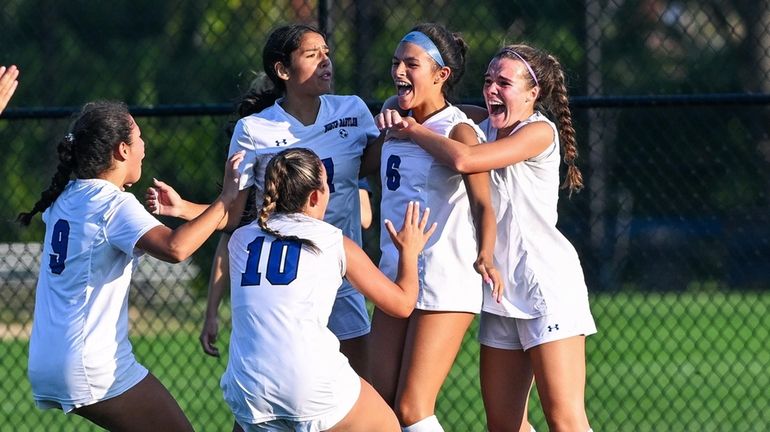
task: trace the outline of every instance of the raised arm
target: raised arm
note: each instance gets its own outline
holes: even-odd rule
[[[550,126],[544,122],[534,122],[524,126],[513,134],[482,145],[474,146],[468,146],[456,140],[435,133],[418,123],[412,117],[403,117],[394,111],[380,113],[375,120],[377,125],[382,129],[387,129],[389,134],[399,137],[411,139],[438,160],[461,173],[473,173],[502,168],[531,158],[543,152],[554,139],[554,133]]]
[[[138,240],[137,247],[159,259],[170,262],[180,262],[192,255],[224,221],[229,207],[238,195],[239,174],[238,167],[245,155],[239,151],[227,160],[222,191],[218,198],[213,202],[199,215],[188,222],[174,229],[161,225],[150,230]]]
[[[392,316],[403,318],[408,317],[413,310],[416,303],[418,290],[417,257],[436,228],[435,222],[426,232],[426,227],[429,215],[429,208],[420,216],[419,203],[408,203],[403,226],[397,233],[391,222],[386,220],[385,225],[395,245],[400,252],[398,272],[395,282],[386,277],[372,262],[363,250],[354,242],[346,237],[344,239],[347,267],[346,276],[353,286],[361,292],[384,312]]]

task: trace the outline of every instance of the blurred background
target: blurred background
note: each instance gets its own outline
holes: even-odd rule
[[[0,431],[98,430],[79,418],[35,409],[26,377],[27,350],[43,226],[39,218],[26,230],[13,222],[17,213],[29,210],[48,183],[56,165],[55,143],[66,133],[72,112],[91,99],[119,99],[130,104],[147,144],[143,178],[131,191],[141,198],[152,177],[164,179],[188,198],[204,203],[216,196],[228,143],[225,127],[236,118],[233,106],[261,66],[261,50],[270,29],[293,21],[314,24],[327,34],[334,66],[336,93],[360,95],[375,113],[394,88],[389,74],[391,56],[402,35],[419,22],[436,21],[461,34],[470,47],[465,75],[454,96],[454,102],[481,103],[482,76],[491,57],[502,44],[526,42],[558,56],[566,72],[586,189],[560,198],[560,228],[574,244],[582,260],[599,333],[587,339],[587,408],[594,430],[750,431],[770,429],[770,313],[770,109],[770,3],[760,0],[580,0],[476,0],[372,1],[230,0],[122,0],[100,1],[3,0],[0,10],[0,65],[17,64],[21,71],[19,89],[0,121],[0,179],[0,370]],[[217,238],[183,265],[170,266],[148,257],[135,275],[131,302],[132,338],[137,358],[168,386],[198,431],[230,430],[232,421],[217,384],[227,359],[206,357],[198,344],[211,257]],[[478,383],[475,323],[439,398],[438,414],[448,431],[486,430]],[[547,430],[535,390],[529,410],[535,429]],[[228,302],[222,306],[220,348],[226,354],[229,326]],[[378,223],[365,233],[367,251],[377,260]],[[377,178],[371,178],[376,218],[379,195]]]

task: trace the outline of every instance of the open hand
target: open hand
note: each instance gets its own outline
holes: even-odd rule
[[[436,229],[437,223],[434,222],[427,231],[425,231],[430,213],[430,209],[426,208],[421,217],[420,212],[419,203],[410,201],[407,206],[402,228],[397,233],[391,221],[386,219],[384,223],[393,242],[402,255],[412,253],[416,256],[422,250],[430,237]]]
[[[152,214],[159,215],[177,217],[181,214],[181,206],[183,206],[184,201],[176,191],[169,185],[159,180],[153,178],[153,182],[154,186],[148,188],[145,195],[146,206]]]

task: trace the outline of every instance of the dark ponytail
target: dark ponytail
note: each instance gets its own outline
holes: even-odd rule
[[[301,41],[304,34],[310,32],[316,33],[326,39],[325,35],[319,30],[314,27],[303,24],[293,24],[276,28],[269,35],[262,52],[263,69],[264,73],[257,76],[252,82],[249,89],[242,96],[237,107],[238,115],[242,118],[261,111],[274,104],[277,99],[283,96],[286,90],[285,82],[276,74],[275,65],[280,62],[287,68],[291,66],[291,54],[300,47]]]
[[[59,162],[49,187],[41,193],[40,198],[29,212],[18,213],[17,221],[27,227],[34,215],[45,210],[56,200],[66,187],[73,173],[77,178],[84,179],[96,178],[113,166],[113,151],[122,141],[131,145],[131,132],[133,124],[126,105],[121,102],[108,102],[100,101],[86,104],[73,122],[69,133],[58,143],[57,148]]]
[[[449,77],[442,88],[442,92],[446,98],[451,94],[452,90],[464,74],[466,62],[466,55],[469,47],[460,34],[451,32],[441,24],[433,23],[424,23],[414,26],[411,31],[418,31],[428,36],[437,48],[444,62],[445,66],[451,70]]]
[[[72,134],[68,134],[57,144],[57,152],[59,161],[56,172],[52,178],[49,187],[41,193],[40,198],[34,205],[30,212],[23,212],[18,214],[17,221],[24,226],[29,226],[34,215],[47,209],[58,197],[63,191],[70,179],[71,174],[74,170],[73,162],[72,149],[74,139]]]

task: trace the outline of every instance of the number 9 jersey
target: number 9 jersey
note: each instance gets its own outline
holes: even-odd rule
[[[141,251],[134,249],[137,241],[147,232],[161,223],[145,210],[136,198],[108,181],[99,179],[79,179],[70,182],[62,193],[43,214],[46,230],[36,294],[33,327],[30,343],[28,373],[35,401],[40,408],[61,408],[64,412],[119,395],[132,387],[147,375],[147,370],[136,362],[128,336],[128,295],[132,270]]]
[[[463,175],[440,163],[418,145],[408,140],[389,139],[383,145],[380,171],[382,184],[381,220],[390,219],[398,230],[404,217],[404,210],[409,201],[419,202],[422,209],[429,207],[431,211],[429,223],[437,222],[437,229],[418,258],[419,291],[416,308],[422,310],[472,312],[477,313],[481,310],[482,296],[482,279],[473,268],[478,252],[476,233],[464,182]],[[447,137],[458,123],[466,123],[473,127],[482,142],[485,134],[456,107],[449,105],[426,120],[423,125],[432,131]],[[380,270],[393,280],[397,277],[398,253],[385,227],[381,225],[381,251]]]

